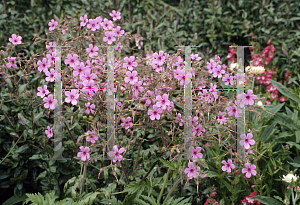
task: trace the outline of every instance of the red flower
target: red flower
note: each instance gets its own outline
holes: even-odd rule
[[[280,102],[285,102],[286,100],[287,99],[283,96],[282,95],[279,99]]]

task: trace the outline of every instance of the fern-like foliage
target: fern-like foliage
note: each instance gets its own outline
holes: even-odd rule
[[[178,198],[174,200],[173,198],[169,198],[163,205],[190,205],[192,204],[188,202],[191,200],[191,196],[190,198],[180,197],[182,198]],[[161,205],[156,202],[156,198],[155,200],[151,195],[151,197],[142,195],[140,196],[148,201],[145,201],[141,199],[135,199],[135,201],[142,205],[150,205],[148,204],[155,205]]]
[[[28,198],[23,202],[23,205],[29,203],[27,202],[31,202],[31,205],[93,205],[93,203],[100,192],[89,193],[82,197],[80,201],[75,202],[73,199],[69,198],[58,201],[54,201],[59,197],[55,196],[55,192],[53,189],[52,191],[46,194],[45,197],[41,194],[40,193],[30,194],[26,194]]]

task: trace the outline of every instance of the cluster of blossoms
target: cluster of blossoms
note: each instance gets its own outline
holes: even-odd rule
[[[208,198],[204,204],[205,205],[213,204],[214,205],[219,205],[219,203],[214,199],[212,198],[215,197],[216,193],[215,191],[217,190],[214,188],[213,187],[213,191],[210,191],[210,194],[206,194],[206,195]]]
[[[236,62],[236,58],[234,57],[235,53],[236,55],[237,53],[233,47],[229,47],[228,52],[229,50],[229,53],[226,58],[229,59],[230,62],[235,63]]]
[[[75,86],[79,89],[86,89],[81,91],[82,92],[88,94],[91,98],[98,90],[94,81],[97,73],[99,73],[105,58],[98,57],[98,60],[92,61],[88,60],[86,67],[84,63],[77,60],[78,56],[77,54],[72,55],[68,53],[67,58],[64,62],[66,65],[70,65],[74,69],[73,76],[75,77],[79,76],[82,82],[77,82],[78,80],[74,78],[74,82],[79,84]],[[112,22],[105,18],[102,22],[101,15],[95,19],[87,19],[87,14],[83,17],[79,17],[81,21],[80,26],[85,26],[88,22],[87,28],[93,31],[100,29],[100,24],[106,32],[103,41],[111,44],[117,39],[114,37],[121,37],[125,32],[118,25],[115,29]],[[55,65],[55,45],[51,41],[47,47],[50,51],[42,61],[38,61],[37,65],[39,65],[38,70],[43,71],[46,75],[46,81],[51,81],[52,83],[55,79],[55,73],[54,69],[48,70],[52,63]],[[41,97],[46,104],[43,106],[46,108],[55,109],[56,99],[53,99],[53,95],[51,93],[48,97],[43,97],[49,94],[46,84],[43,88],[39,87],[38,90],[40,91],[37,95]],[[79,96],[78,90],[73,89],[70,91],[64,92],[67,97],[64,102],[71,103],[76,106]],[[114,145],[113,150],[108,153],[109,157],[114,157],[113,162],[120,161],[124,158],[120,154],[124,152],[124,147],[118,150],[118,146]],[[81,157],[82,161],[90,160],[90,148],[81,146],[80,148],[81,152],[77,153],[77,157]],[[86,49],[90,57],[98,56],[98,47],[91,44]],[[95,144],[98,139],[94,131],[89,131],[85,141]],[[85,103],[87,115],[94,112],[95,105],[89,102]],[[115,21],[121,18],[120,13],[113,10],[110,14],[114,21]],[[53,19],[48,23],[50,32],[54,30],[58,23]],[[49,125],[47,130],[45,132],[49,138],[53,136],[52,130]],[[12,41],[18,43],[20,37],[16,38],[14,33]],[[121,51],[122,47],[119,41],[117,48],[115,49]],[[95,73],[91,72],[93,68],[91,64],[96,63],[95,69]],[[9,66],[15,66],[12,58]],[[122,105],[116,98],[117,107]],[[62,33],[65,34],[67,30],[63,30]]]
[[[252,193],[248,196],[245,196],[243,200],[241,200],[241,204],[244,205],[250,205],[250,204],[252,205],[257,204],[255,205],[260,205],[261,203],[259,201],[252,199],[256,194],[258,192],[256,191]]]

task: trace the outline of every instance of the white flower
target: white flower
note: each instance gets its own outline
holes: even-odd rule
[[[292,174],[288,174],[287,176],[283,175],[283,179],[281,179],[285,182],[290,183],[293,182],[291,181],[296,182],[298,178],[295,174],[295,176]]]
[[[247,66],[245,69],[246,72],[250,74],[257,75],[264,74],[265,72],[265,68],[261,66]]]
[[[263,108],[264,108],[264,106],[262,102],[263,101],[258,101],[257,104],[259,106]]]
[[[230,64],[229,70],[232,71],[237,67],[238,67],[238,64],[237,63],[234,63]]]

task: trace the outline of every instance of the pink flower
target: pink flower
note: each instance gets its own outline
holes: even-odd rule
[[[196,159],[204,157],[203,156],[203,154],[198,152],[202,151],[201,150],[201,147],[197,147],[195,150],[193,146],[191,149],[191,153],[194,160],[198,160]]]
[[[85,102],[85,106],[87,107],[86,113],[89,114],[91,112],[93,115],[95,112],[96,111],[92,110],[93,108],[94,110],[95,106],[94,104],[90,105],[90,102],[86,103]]]
[[[100,28],[100,26],[101,25],[97,24],[97,20],[93,19],[89,19],[89,25],[88,23],[87,28],[92,30],[93,31],[97,31],[95,30]]]
[[[48,58],[48,64],[49,62],[51,66],[51,63],[54,63],[55,65],[55,52],[52,52],[51,56],[50,54],[46,54],[47,60]],[[48,67],[50,67],[49,65]],[[43,64],[42,65],[43,67]]]
[[[158,108],[155,104],[153,107],[153,110],[148,110],[148,115],[152,115],[150,117],[151,120],[155,120],[155,117],[158,121],[160,118],[159,112],[160,113],[164,112],[163,111],[163,109],[159,108],[158,110]]]
[[[127,117],[126,119],[124,118],[122,118],[123,123],[120,125],[124,127],[125,126],[127,126],[124,128],[127,129],[133,126],[133,123],[129,121],[131,121],[131,117]],[[125,125],[130,125],[128,126]]]
[[[138,82],[138,77],[134,77],[137,76],[137,71],[133,71],[132,73],[129,71],[127,71],[126,74],[128,77],[125,77],[124,80],[127,84],[130,80],[130,84],[133,85],[137,82]]]
[[[47,97],[49,98],[46,97],[42,100],[47,103],[44,104],[45,109],[46,108],[49,108],[50,105],[50,109],[53,109],[51,110],[55,109],[55,105],[57,102],[57,101],[55,98],[53,101],[53,95],[51,94]]]
[[[120,17],[121,14],[118,10],[117,14],[115,10],[113,10],[112,13],[108,14],[112,17],[113,17],[113,21],[116,21],[117,19],[121,19],[121,15]]]
[[[73,73],[74,78],[75,77],[79,75],[82,75],[84,70],[85,70],[85,67],[84,62],[80,62],[79,68],[78,66],[75,66],[73,67],[75,71]]]
[[[41,61],[39,60],[37,64],[38,65],[40,65],[38,68],[39,71],[44,71],[45,74],[48,70],[48,69],[51,65],[51,63],[49,61],[47,62],[48,59],[47,58],[43,58],[43,60]]]
[[[116,34],[114,35],[120,37],[126,32],[123,30],[122,31],[120,26],[117,26],[115,29],[114,27],[112,31]]]
[[[126,57],[125,56],[124,61],[127,63],[123,63],[123,68],[127,68],[131,71],[132,71],[134,66],[135,67],[138,65],[136,61],[135,63],[135,56],[130,56],[130,58]]]
[[[111,30],[114,26],[114,25],[111,20],[109,22],[108,19],[104,18],[103,22],[101,23],[101,27],[102,26],[104,30]]]
[[[193,162],[189,162],[188,165],[189,168],[186,168],[184,172],[185,172],[186,175],[187,173],[188,178],[193,179],[191,178],[195,178],[199,176],[199,173],[196,171],[200,171],[200,167],[198,165],[197,168],[194,168],[193,166]]]
[[[9,69],[12,65],[14,68],[17,68],[17,65],[15,63],[16,57],[8,57],[8,59],[10,62],[11,63],[7,63],[6,65]]]
[[[98,54],[97,50],[98,51],[99,50],[97,46],[94,47],[94,49],[92,44],[89,44],[89,48],[86,49],[87,52],[91,54],[88,55],[91,57],[99,55]]]
[[[115,144],[113,148],[114,150],[115,151],[111,151],[108,153],[109,157],[114,157],[113,162],[115,163],[117,161],[121,161],[123,158],[123,156],[119,154],[122,153],[125,151],[125,148],[121,147],[123,148],[120,148],[120,150],[118,150],[118,146],[116,145]]]
[[[257,174],[256,170],[255,172],[256,166],[254,165],[249,164],[251,163],[245,163],[245,167],[247,168],[243,168],[242,171],[243,174],[246,173],[246,177],[249,178],[251,177],[251,174],[255,176]]]
[[[213,77],[215,78],[219,77],[217,78],[222,78],[222,74],[225,74],[225,70],[222,70],[222,69],[221,65],[219,65],[213,69]]]
[[[244,134],[243,134],[240,136],[242,140],[240,141],[240,145],[243,146],[244,144],[245,149],[249,149],[250,147],[250,145],[254,145],[255,144],[255,140],[251,139],[253,137],[252,133],[248,133],[247,136]]]
[[[232,164],[232,160],[230,159],[228,159],[228,164],[224,159],[221,163],[225,165],[226,166],[222,166],[222,170],[225,171],[227,171],[229,174],[231,171],[231,167],[233,169],[236,167],[234,166],[236,165]]]
[[[248,105],[253,105],[254,103],[253,99],[255,99],[258,97],[256,95],[252,95],[253,91],[249,89],[247,92],[247,94],[245,96],[245,104]]]
[[[67,30],[62,30],[63,35],[65,35],[66,31]]]
[[[241,108],[243,108],[245,104],[245,98],[246,94],[245,93],[241,93],[237,95],[237,100],[240,105]]]
[[[168,96],[165,92],[165,94],[163,94],[163,99],[160,95],[156,96],[156,100],[159,102],[156,103],[157,107],[161,107],[164,111],[165,110],[167,105],[170,106],[170,100],[168,100]]]
[[[237,119],[239,117],[239,113],[242,113],[242,110],[237,108],[237,106],[229,106],[227,107],[228,113],[228,115],[231,116],[234,114]]]
[[[191,59],[193,60],[197,60],[198,61],[202,59],[202,58],[197,55],[199,54],[191,54]]]
[[[116,44],[118,45],[115,47],[115,50],[119,50],[119,53],[121,53],[121,48],[122,50],[123,46],[122,47],[120,42]]]
[[[87,14],[85,14],[83,18],[81,15],[80,19],[82,22],[81,21],[80,26],[85,26],[88,21],[87,16]]]
[[[229,76],[228,74],[225,74],[225,77],[222,78],[222,81],[225,81],[225,85],[229,85],[229,83],[232,85],[234,85],[233,76]]]
[[[79,93],[78,95],[77,90],[73,89],[72,89],[70,93],[70,91],[66,91],[65,94],[65,95],[69,97],[65,99],[65,102],[70,103],[70,102],[74,105],[78,104],[77,103],[77,100],[75,100],[79,97]]]
[[[104,36],[103,41],[109,43],[107,44],[112,44],[112,42],[116,41],[116,38],[114,37],[114,33],[110,31],[106,31],[105,34],[105,38]]]
[[[53,135],[52,128],[49,127],[51,126],[47,126],[47,130],[45,130],[45,134],[47,134],[48,138],[51,138]]]
[[[185,81],[185,84],[187,84],[191,81],[190,79],[192,76],[192,74],[190,73],[187,74],[187,76],[185,76],[185,70],[179,70],[179,74],[176,76],[174,76],[174,78],[181,80],[180,83],[181,87]]]
[[[49,90],[47,89],[47,85],[44,85],[44,88],[40,87],[36,88],[41,92],[37,93],[37,96],[41,96],[39,97],[44,98],[44,96],[49,94]]]
[[[76,55],[75,53],[73,56],[70,54],[67,55],[68,59],[67,58],[64,62],[67,66],[69,63],[71,67],[73,67],[77,65],[79,65],[79,61],[75,59],[79,58],[78,57],[77,53]]]
[[[224,112],[218,111],[218,115],[219,114],[216,118],[215,116],[215,120],[217,117],[217,120],[221,123],[219,124],[223,124],[224,120],[226,122],[227,121],[225,116],[226,112]]]
[[[163,51],[159,51],[159,53],[158,55],[156,51],[153,55],[154,58],[157,58],[152,61],[154,62],[152,63],[157,64],[161,66],[164,64],[165,58],[163,55],[164,55],[164,52]]]
[[[91,133],[91,131],[88,131],[88,135],[89,134],[86,138],[86,141],[93,143],[95,143],[96,140],[98,140],[98,137],[96,135],[90,134],[92,133],[96,134],[95,133],[94,129]]]
[[[51,69],[49,73],[48,69],[45,73],[47,75],[45,76],[49,76],[44,79],[47,81],[51,81],[52,83],[55,79],[55,70],[53,69]]]
[[[53,44],[51,41],[48,46],[47,44],[46,47],[46,48],[50,50],[51,52],[55,52],[55,50],[56,44]]]
[[[56,20],[55,22],[53,18],[48,24],[50,32],[51,31],[53,31],[54,30],[56,25],[58,25],[58,23]]]
[[[207,62],[207,68],[209,71],[209,73],[212,73],[214,68],[217,67],[217,63],[213,61],[215,60],[211,59],[210,62]]]
[[[86,147],[80,146],[80,150],[83,152],[78,152],[77,155],[77,157],[81,157],[81,160],[84,161],[85,161],[90,158],[90,156],[88,152],[90,151],[89,147]]]
[[[280,102],[285,102],[286,100],[287,99],[283,96],[282,95],[279,99]]]
[[[9,38],[9,41],[13,43],[15,45],[23,43],[21,41],[22,37],[20,36],[17,37],[16,34],[12,34],[12,38]]]

